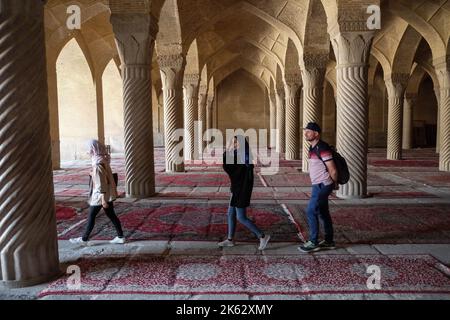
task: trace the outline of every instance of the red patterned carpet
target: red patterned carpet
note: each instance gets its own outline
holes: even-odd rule
[[[450,173],[442,172],[410,172],[406,173],[400,172],[402,173],[396,173],[394,174],[400,177],[410,179],[414,181],[435,187],[450,187]]]
[[[449,206],[431,205],[391,205],[387,206],[375,205],[370,206],[333,206],[330,208],[334,226],[336,242],[342,244],[377,244],[381,243],[386,244],[428,243],[432,244],[443,243],[447,244],[450,243],[450,210]],[[296,221],[304,238],[307,238],[307,231],[306,206],[294,205],[289,205],[288,208]]]
[[[150,204],[142,205],[122,203],[116,203],[116,212],[119,216],[124,230],[125,237],[130,241],[145,240],[199,241],[216,241],[223,240],[227,233],[227,206],[202,204],[189,205],[183,204]],[[297,229],[280,205],[253,205],[248,212],[248,216],[264,231],[271,234],[273,242],[296,242],[300,240]],[[85,227],[84,221],[87,217],[87,208],[79,215],[75,214],[75,205],[69,206],[58,206],[57,210],[58,224],[58,232],[62,241],[74,237],[81,236]],[[106,240],[114,238],[116,234],[111,222],[104,214],[99,214],[96,221],[96,225],[92,233],[91,240]],[[257,242],[256,237],[240,224],[238,224],[235,240]]]
[[[369,159],[368,164],[371,165],[381,167],[438,167],[439,165],[439,161],[438,159],[430,160],[427,159],[423,160],[411,160],[413,159],[405,160],[397,160],[375,159]]]
[[[321,255],[317,256],[298,256],[288,257],[266,256],[169,256],[100,257],[84,258],[70,263],[80,266],[81,272],[81,289],[69,290],[67,284],[67,275],[49,285],[38,297],[79,294],[88,295],[96,294],[235,294],[268,295],[345,294],[365,293],[370,294],[382,293],[415,294],[433,293],[438,294],[450,294],[450,270],[429,255],[394,255],[390,256],[372,255],[341,255],[337,256]],[[381,268],[381,290],[374,291],[367,288],[368,273],[367,266],[376,265]]]

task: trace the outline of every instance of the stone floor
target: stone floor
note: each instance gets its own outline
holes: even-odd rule
[[[86,196],[86,174],[89,170],[89,161],[65,162],[63,170],[55,171],[56,206],[70,204],[76,211],[75,217],[65,220],[58,230],[60,258],[62,270],[81,261],[107,258],[124,260],[117,269],[86,269],[82,279],[92,279],[94,287],[98,279],[99,288],[70,292],[52,291],[50,284],[21,289],[0,289],[0,299],[170,299],[236,299],[249,300],[272,299],[390,299],[450,299],[450,210],[450,174],[437,171],[437,155],[430,149],[406,151],[404,162],[384,161],[385,150],[375,149],[369,153],[369,199],[343,200],[333,197],[330,203],[336,219],[337,234],[341,235],[337,249],[310,255],[302,254],[296,249],[306,235],[307,227],[293,212],[292,224],[299,228],[299,241],[273,241],[264,252],[258,252],[256,242],[244,241],[232,248],[218,249],[216,235],[209,232],[195,241],[178,241],[176,237],[156,237],[148,233],[140,240],[134,240],[122,245],[111,245],[100,236],[105,225],[99,222],[99,232],[87,248],[71,244],[62,236],[83,225],[87,207],[82,204]],[[163,149],[155,149],[158,195],[151,199],[142,200],[123,198],[117,200],[125,207],[143,204],[174,204],[182,206],[201,204],[208,208],[219,205],[226,207],[228,195],[227,183],[219,166],[188,165],[186,174],[164,175]],[[121,273],[128,274],[133,267],[129,261],[150,259],[161,258],[159,268],[172,260],[179,264],[178,269],[192,267],[192,263],[178,262],[184,259],[206,261],[216,269],[234,259],[252,259],[265,270],[272,270],[268,278],[264,275],[255,276],[259,282],[252,283],[249,273],[259,271],[243,264],[244,272],[237,276],[246,284],[233,286],[228,290],[221,288],[235,282],[231,279],[221,283],[220,275],[206,279],[185,279],[179,270],[174,270],[172,285],[158,291],[157,272],[144,279],[130,277],[123,285],[131,290],[116,290],[111,286]],[[279,173],[274,176],[256,176],[253,204],[279,206],[286,209],[297,208],[299,217],[308,201],[310,189],[306,175],[300,173],[301,162],[282,162]],[[349,275],[349,285],[326,277],[347,263],[350,259],[357,269],[368,264],[364,260],[386,261],[385,270],[381,266],[381,290],[364,289],[366,275]],[[351,211],[362,208],[393,208],[401,211],[401,216],[394,212],[365,212],[371,220],[366,225],[355,216],[354,221],[338,210]],[[124,179],[123,156],[114,157],[112,168],[119,173],[122,192]],[[416,213],[407,210],[418,207],[431,212],[430,218],[420,220]],[[423,275],[415,268],[424,262],[427,269]],[[310,274],[318,272],[318,277],[305,278],[302,272]],[[429,274],[429,282],[417,283]],[[224,222],[218,222],[218,228],[225,228]],[[148,289],[136,287],[143,282]],[[409,218],[402,227],[402,217]],[[346,277],[346,271],[336,277]],[[192,231],[183,229],[186,234]],[[120,217],[125,218],[126,211]],[[172,231],[176,235],[178,228]]]

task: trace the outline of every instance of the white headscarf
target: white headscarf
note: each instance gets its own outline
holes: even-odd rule
[[[99,164],[104,163],[109,165],[111,160],[110,156],[107,152],[105,145],[97,140],[90,140],[88,143],[89,153],[91,157],[92,162],[92,166],[95,166]]]

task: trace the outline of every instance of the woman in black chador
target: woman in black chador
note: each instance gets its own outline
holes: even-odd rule
[[[254,165],[251,156],[250,147],[248,141],[242,136],[235,136],[232,140],[229,146],[223,155],[223,168],[230,178],[231,184],[231,192],[232,194],[228,211],[228,238],[218,244],[221,247],[231,247],[235,245],[233,240],[236,228],[236,219],[240,222],[256,235],[260,241],[259,250],[264,250],[270,239],[270,235],[265,235],[252,221],[247,218],[246,209],[250,204],[254,181]]]

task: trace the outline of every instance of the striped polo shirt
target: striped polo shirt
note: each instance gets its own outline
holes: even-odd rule
[[[333,157],[331,149],[328,144],[320,140],[314,148],[311,145],[309,152],[309,168],[311,181],[312,185],[317,185],[322,183],[327,186],[334,183],[329,174],[326,167],[325,162],[333,160]],[[318,154],[320,154],[321,160],[318,155]]]

